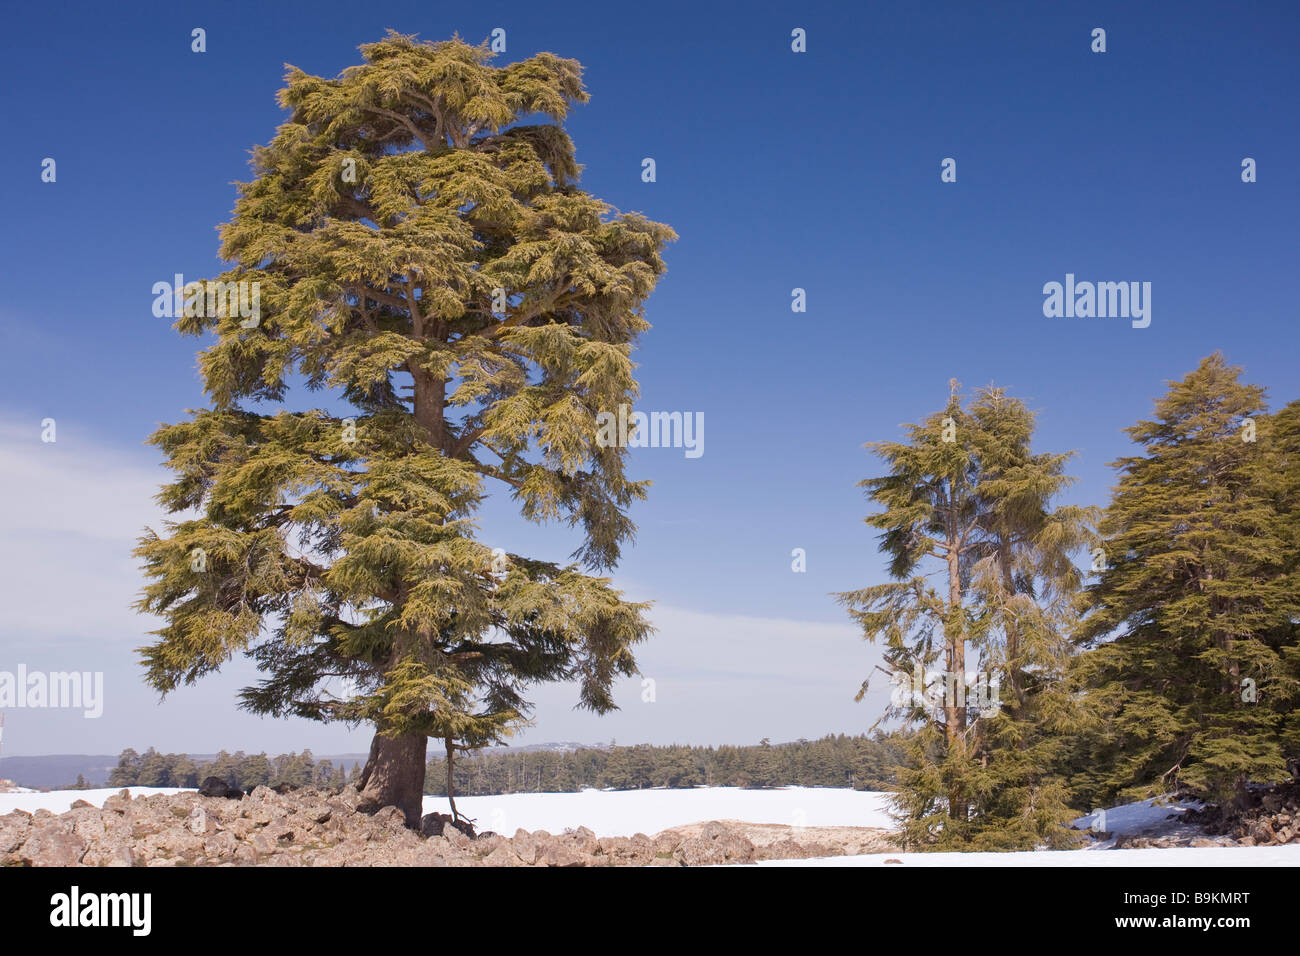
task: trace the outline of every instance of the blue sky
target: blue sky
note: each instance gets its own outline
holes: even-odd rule
[[[658,700],[645,706],[636,681],[619,689],[624,711],[602,719],[571,712],[571,689],[540,691],[536,725],[524,740],[745,742],[864,730],[879,716],[879,698],[851,701],[873,660],[828,593],[884,580],[857,480],[876,473],[863,442],[890,438],[943,403],[948,380],[1005,386],[1040,411],[1039,449],[1078,451],[1071,501],[1104,504],[1113,475],[1106,463],[1129,451],[1122,429],[1150,411],[1152,399],[1217,348],[1281,404],[1299,396],[1295,287],[1300,13],[1294,4],[1019,3],[991,9],[960,3],[554,5],[323,3],[22,7],[7,12],[4,92],[9,139],[0,159],[6,213],[0,248],[8,279],[0,293],[0,435],[4,456],[4,561],[0,597],[15,613],[0,628],[0,668],[104,670],[106,714],[94,722],[66,712],[10,712],[4,753],[101,752],[154,744],[169,749],[364,749],[369,735],[233,714],[232,692],[252,676],[244,666],[157,705],[130,653],[150,626],[127,609],[140,583],[128,553],[163,474],[145,436],[204,403],[193,356],[200,344],[151,315],[153,282],[217,274],[217,225],[227,218],[252,145],[268,141],[284,116],[274,102],[286,62],[328,76],[360,60],[355,48],[393,28],[430,40],[507,30],[507,61],[545,50],[582,61],[591,100],[568,121],[590,193],[672,225],[680,235],[647,313],[654,327],[640,348],[641,408],[705,413],[705,455],[692,461],[673,448],[634,451],[632,474],[654,480],[650,500],[633,511],[641,533],[616,575],[631,596],[657,602],[658,637],[640,655]],[[1082,280],[1151,282],[1152,325],[1138,330],[1122,319],[1045,319],[1041,287],[1070,273]],[[562,558],[574,545],[567,531],[525,526],[504,500],[483,510],[483,536],[511,550]],[[42,418],[57,419],[58,443],[40,443]],[[807,313],[790,312],[792,288],[807,289]],[[1258,183],[1241,182],[1242,158],[1258,161]],[[794,547],[807,549],[807,574],[789,570]],[[207,53],[190,52],[192,28],[207,30]],[[944,157],[957,160],[957,183],[939,182]],[[57,183],[40,181],[42,158],[57,160]],[[1092,28],[1107,30],[1107,52],[1090,52]],[[642,158],[656,159],[657,183],[641,182]],[[793,28],[807,30],[807,53],[790,51]]]

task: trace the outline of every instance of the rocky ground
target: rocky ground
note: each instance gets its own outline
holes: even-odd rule
[[[1281,845],[1300,842],[1300,780],[1263,787],[1252,788],[1247,795],[1245,808],[1223,808],[1210,806],[1187,813],[1190,822],[1196,824],[1214,839],[1226,839],[1235,845],[1256,846]]]
[[[1209,805],[1171,816],[1161,823],[1136,833],[1122,834],[1116,840],[1114,848],[1245,846],[1274,846],[1300,842],[1300,783],[1290,783],[1252,788],[1246,796],[1244,807]]]
[[[585,828],[559,834],[519,831],[510,837],[489,833],[472,836],[451,824],[448,815],[427,814],[420,832],[407,828],[399,811],[390,807],[370,815],[358,811],[359,795],[353,787],[331,792],[307,788],[280,793],[261,786],[247,796],[225,798],[190,792],[134,798],[125,790],[107,799],[102,809],[80,800],[66,813],[16,811],[0,817],[0,865],[25,866],[619,866],[689,866],[881,852],[892,849],[885,830],[871,828],[797,827],[714,821],[669,829],[653,836],[599,837]]]

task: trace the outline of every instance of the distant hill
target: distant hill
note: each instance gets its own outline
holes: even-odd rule
[[[17,785],[30,788],[50,788],[63,786],[75,782],[79,773],[90,783],[105,784],[111,771],[118,763],[118,757],[114,755],[48,755],[44,756],[12,756],[0,758],[0,778],[12,779]]]
[[[79,774],[93,785],[106,786],[112,769],[118,765],[119,755],[40,755],[36,756],[13,756],[0,758],[0,778],[13,780],[17,785],[30,788],[58,788],[74,783]],[[334,766],[342,766],[349,773],[353,764],[364,764],[368,754],[353,753],[337,755],[312,755],[316,761],[330,760]],[[216,753],[208,754],[188,754],[196,762],[214,760]]]

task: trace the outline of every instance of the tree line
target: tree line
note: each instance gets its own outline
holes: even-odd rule
[[[113,787],[130,786],[196,788],[208,777],[219,777],[230,785],[247,791],[261,785],[274,787],[281,784],[337,788],[357,780],[361,769],[355,763],[349,772],[327,759],[316,761],[310,750],[269,757],[264,753],[249,755],[240,750],[232,754],[222,750],[210,761],[196,760],[184,754],[163,754],[151,747],[142,754],[129,748],[120,753],[118,764],[110,773],[108,784]]]
[[[688,788],[697,786],[768,787],[788,786],[849,787],[861,790],[885,790],[894,782],[894,767],[902,757],[902,734],[877,732],[870,736],[829,736],[813,741],[772,744],[767,739],[753,746],[597,746],[566,751],[496,749],[462,756],[455,763],[455,794],[490,795],[526,792],[574,792],[584,789]],[[315,762],[310,750],[274,756],[221,752],[211,761],[197,761],[184,754],[164,754],[151,747],[142,754],[128,747],[109,776],[109,786],[194,788],[213,775],[240,789],[281,785],[336,788],[359,781],[360,767],[354,764],[349,771],[327,759]],[[447,796],[445,756],[436,756],[427,763],[425,793]],[[92,786],[80,779],[73,789]]]
[[[894,768],[903,756],[902,734],[877,732],[870,736],[827,736],[817,740],[775,744],[765,739],[759,745],[733,746],[640,745],[581,748],[570,751],[535,751],[495,750],[460,756],[454,761],[454,793],[458,795],[485,795],[527,792],[575,792],[587,788],[604,789],[685,788],[703,786],[759,788],[784,786],[849,787],[861,790],[886,790],[894,783]],[[435,757],[427,765],[425,793],[447,796],[446,757]]]

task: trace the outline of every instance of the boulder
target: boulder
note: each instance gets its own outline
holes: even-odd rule
[[[209,776],[200,785],[198,792],[201,796],[229,799],[242,799],[244,795],[243,791],[228,784],[226,780],[215,776]]]

